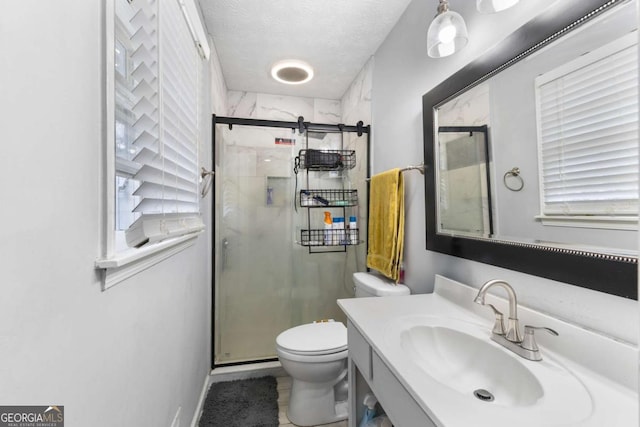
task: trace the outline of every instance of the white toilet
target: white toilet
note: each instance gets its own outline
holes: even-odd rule
[[[283,369],[293,378],[287,415],[290,421],[299,426],[312,426],[334,422],[346,419],[348,415],[347,393],[348,389],[347,374],[347,328],[340,322],[328,321],[301,325],[282,332],[276,339],[276,350]],[[403,285],[395,285],[387,279],[376,274],[359,272],[353,275],[356,297],[387,296],[409,295],[410,289]]]

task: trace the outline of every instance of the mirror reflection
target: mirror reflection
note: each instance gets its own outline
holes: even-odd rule
[[[488,237],[492,236],[492,212],[490,192],[490,177],[488,165],[488,154],[487,125],[482,126],[455,126],[449,127],[443,126],[438,128],[438,147],[439,153],[437,173],[440,214],[438,229],[443,232],[477,235]]]
[[[570,248],[594,252],[634,255],[637,251],[638,185],[638,65],[635,2],[630,2],[616,7],[500,72],[437,106],[434,118],[438,234],[476,236]]]

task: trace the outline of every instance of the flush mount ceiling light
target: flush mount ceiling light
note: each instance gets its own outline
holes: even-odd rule
[[[429,56],[435,58],[439,58],[448,56],[462,49],[468,43],[468,34],[465,22],[461,15],[450,10],[447,0],[439,0],[439,3],[436,16],[429,26],[427,37],[427,47]]]
[[[282,83],[289,84],[302,84],[311,80],[314,75],[313,68],[305,62],[298,60],[283,60],[274,64],[271,69],[271,76],[276,80]]]
[[[499,12],[503,10],[507,9],[513,6],[519,2],[519,0],[477,0],[476,4],[477,6],[477,10],[482,13],[492,13]]]

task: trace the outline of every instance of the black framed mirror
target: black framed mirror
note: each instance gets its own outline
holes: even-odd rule
[[[637,213],[625,228],[634,232],[620,232],[627,237],[633,233],[633,250],[602,249],[593,248],[589,245],[555,241],[547,238],[513,237],[500,234],[501,227],[490,224],[498,234],[473,236],[452,232],[444,232],[440,224],[438,202],[442,185],[438,176],[438,129],[452,124],[438,121],[438,109],[462,94],[485,83],[516,65],[529,67],[541,52],[553,50],[554,43],[564,40],[576,40],[573,36],[590,26],[595,28],[599,19],[610,19],[605,15],[627,7],[626,16],[631,9],[635,42],[633,48],[637,54],[637,25],[635,1],[625,0],[567,0],[555,3],[488,52],[447,79],[423,96],[423,118],[425,165],[427,169],[425,174],[427,249],[480,262],[510,269],[631,299],[638,299],[637,271]],[[501,185],[503,170],[493,170],[493,185]],[[537,191],[539,176],[527,181],[527,191]],[[494,157],[498,148],[491,124],[489,126]],[[514,114],[512,109],[496,110],[492,104],[491,114]],[[589,233],[586,228],[573,231],[574,235]],[[493,169],[498,159],[492,158],[491,162]],[[531,215],[531,221],[542,222]],[[637,189],[634,202],[637,207]],[[610,237],[608,241],[615,241],[616,237]],[[590,37],[595,41],[599,34]],[[637,112],[634,120],[637,129]],[[557,226],[551,233],[561,228]],[[534,116],[534,134],[536,120]]]

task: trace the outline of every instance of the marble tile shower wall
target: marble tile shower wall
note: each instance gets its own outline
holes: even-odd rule
[[[342,122],[351,125],[361,121],[366,125],[371,125],[371,98],[373,63],[373,56],[363,68],[347,90],[341,100]],[[359,137],[354,133],[349,133],[345,139],[345,149],[355,150],[357,162],[351,173],[359,179],[353,181],[353,188],[357,190],[361,201],[357,211],[357,222],[359,230],[359,237],[361,241],[366,242],[367,238],[368,201],[366,197],[367,191],[367,185],[364,179],[367,175],[367,139],[366,135]],[[354,252],[355,260],[349,264],[357,267],[354,271],[364,271],[366,267],[366,244],[360,244]]]
[[[299,116],[303,116],[305,121],[320,123],[336,124],[341,122],[341,104],[339,100],[329,100],[325,99],[284,96],[249,92],[229,91],[227,95],[228,103],[228,116],[268,120],[297,121]]]
[[[371,123],[371,99],[372,83],[373,65],[374,61],[372,57],[366,64],[347,90],[341,100],[342,122],[348,124],[355,124],[361,119],[366,125]]]

